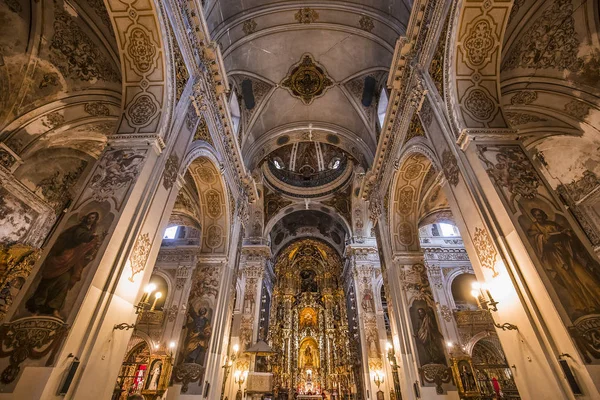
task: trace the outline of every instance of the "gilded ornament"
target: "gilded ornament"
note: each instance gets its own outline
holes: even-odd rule
[[[134,68],[141,74],[147,74],[153,69],[157,52],[156,46],[152,42],[150,37],[146,31],[141,28],[136,26],[131,31],[128,36],[128,44],[126,48],[128,55],[132,62]]]
[[[314,99],[323,95],[328,88],[333,86],[333,81],[328,77],[324,68],[315,62],[311,55],[307,54],[302,57],[300,62],[292,67],[289,72],[287,77],[282,81],[281,85],[287,89],[293,96],[299,98],[307,105],[311,104]]]
[[[493,29],[490,25],[489,21],[484,19],[475,24],[465,40],[464,45],[467,58],[470,64],[475,67],[481,67],[490,60],[492,50],[496,47],[496,41],[493,35]]]
[[[134,282],[134,277],[136,275],[144,270],[150,253],[152,243],[151,243],[149,233],[144,233],[138,237],[134,245],[130,259],[131,276],[129,277],[129,281]]]
[[[158,111],[158,106],[150,95],[146,94],[141,94],[135,98],[126,110],[126,114],[132,125],[142,127],[149,124]]]
[[[243,22],[243,32],[247,35],[254,33],[256,31],[257,25],[256,21],[254,19],[250,19]]]
[[[495,266],[497,255],[497,253],[490,236],[486,229],[477,227],[475,229],[475,233],[473,237],[473,243],[481,265],[484,268],[490,269],[493,272],[492,277],[496,277],[499,273],[496,271]]]
[[[91,103],[86,103],[84,106],[84,111],[90,115],[95,117],[102,116],[109,116],[110,114],[110,110],[104,103],[98,102],[95,102]]]
[[[309,24],[314,22],[319,18],[319,14],[314,10],[308,7],[306,7],[301,9],[295,14],[295,18],[297,22],[305,24]]]
[[[442,168],[447,181],[454,187],[458,186],[460,170],[456,159],[452,153],[449,149],[445,149],[442,154]]]
[[[467,95],[464,102],[464,105],[467,111],[476,119],[482,121],[487,121],[492,118],[496,107],[493,100],[481,89],[472,89]]]
[[[178,155],[174,153],[169,156],[165,165],[165,169],[163,175],[163,185],[166,190],[170,190],[177,179],[179,167],[179,160]]]
[[[371,32],[374,28],[374,23],[372,18],[368,16],[364,15],[360,18],[359,23],[359,25],[361,29],[367,32]]]

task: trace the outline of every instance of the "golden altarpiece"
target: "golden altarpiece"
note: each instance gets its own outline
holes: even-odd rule
[[[272,361],[275,384],[275,391],[279,393],[280,398],[298,393],[299,398],[321,397],[323,393],[335,395],[349,392],[354,383],[349,347],[348,324],[345,306],[346,299],[340,280],[342,268],[341,259],[333,249],[321,242],[314,240],[302,240],[292,244],[282,251],[276,261],[275,270],[276,281],[273,293],[269,339],[272,348],[279,351]]]

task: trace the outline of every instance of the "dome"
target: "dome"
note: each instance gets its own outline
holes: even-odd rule
[[[269,154],[263,161],[263,169],[270,184],[275,188],[287,194],[303,197],[313,197],[327,194],[344,184],[351,175],[352,157],[340,148],[329,144],[309,141],[290,144],[279,148]]]

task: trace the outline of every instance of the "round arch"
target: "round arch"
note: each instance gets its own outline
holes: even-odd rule
[[[388,218],[392,232],[391,239],[391,245],[394,252],[419,250],[418,230],[419,214],[419,207],[423,188],[430,175],[430,171],[435,171],[440,169],[433,152],[425,144],[419,143],[407,148],[398,160],[399,167],[396,172],[390,194],[391,208]]]

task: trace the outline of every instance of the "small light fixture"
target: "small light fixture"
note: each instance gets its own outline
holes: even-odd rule
[[[478,282],[473,282],[472,285],[471,295],[475,298],[478,308],[485,311],[492,312],[497,312],[498,310],[497,306],[500,302],[495,301],[490,292],[489,287],[485,284],[481,284]],[[509,323],[499,324],[492,319],[494,326],[504,331],[507,330],[518,330],[518,326]]]

